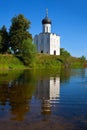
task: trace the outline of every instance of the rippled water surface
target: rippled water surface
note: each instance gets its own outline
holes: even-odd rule
[[[17,71],[19,70],[11,71],[6,71],[0,72],[0,122],[12,122],[31,123],[35,124],[34,123],[43,121],[48,122],[49,122],[49,125],[53,123],[58,125],[59,130],[86,130],[87,128],[87,69],[74,69],[70,70],[62,70],[58,73],[57,70],[33,70]]]

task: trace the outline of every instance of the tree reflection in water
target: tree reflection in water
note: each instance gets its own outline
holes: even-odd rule
[[[28,71],[26,70],[19,73],[17,71],[15,72],[11,71],[7,73],[3,76],[0,75],[2,80],[0,82],[0,115],[5,116],[4,113],[6,110],[9,116],[10,120],[22,121],[25,120],[27,112],[29,114],[31,108],[30,103],[32,99],[32,96],[34,96],[36,100],[41,100],[41,105],[37,107],[41,107],[41,115],[45,115],[42,117],[46,117],[43,119],[47,119],[46,115],[49,116],[50,116],[51,112],[51,107],[53,103],[54,105],[55,99],[56,101],[58,100],[59,102],[60,92],[60,78],[57,76],[50,77],[49,73],[48,75],[40,72]],[[34,107],[32,110],[35,109]],[[3,109],[4,112],[2,112]],[[4,77],[5,76],[7,77]]]
[[[0,109],[6,111],[4,110],[8,108],[8,106],[10,106],[11,118],[11,120],[15,120],[20,121],[24,120],[25,115],[28,111],[29,112],[30,107],[29,106],[29,101],[31,100],[33,92],[34,92],[35,86],[34,84],[36,83],[31,81],[33,80],[28,80],[29,78],[31,79],[32,77],[31,73],[28,72],[26,75],[26,72],[22,72],[21,74],[16,77],[16,74],[15,72],[13,76],[14,77],[16,78],[11,79],[13,78],[11,77],[10,79],[9,76],[9,72],[8,75],[5,80],[1,81],[0,86]],[[9,102],[9,105],[7,105],[7,102]],[[26,76],[26,81],[25,79]],[[1,115],[1,111],[0,113]]]

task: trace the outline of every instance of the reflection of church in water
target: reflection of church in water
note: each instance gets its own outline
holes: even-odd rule
[[[56,103],[59,99],[60,95],[60,78],[58,77],[50,77],[50,79],[42,79],[38,81],[36,93],[35,95],[37,95],[35,97],[42,100],[42,112],[44,113],[48,113],[52,110],[50,110],[51,108],[51,104],[55,103],[56,100]]]

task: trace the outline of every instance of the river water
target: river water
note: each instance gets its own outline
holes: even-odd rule
[[[56,124],[56,128],[59,130],[87,130],[87,69],[72,69],[70,70],[61,70],[60,72],[56,70],[23,70],[17,71],[19,70],[14,70],[4,71],[0,72],[0,123],[7,122],[25,123],[30,123],[34,124],[42,122],[48,122],[49,127],[50,125],[52,126]]]

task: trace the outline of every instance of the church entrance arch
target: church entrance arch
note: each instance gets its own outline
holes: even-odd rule
[[[41,53],[43,53],[43,50],[41,50]]]
[[[54,55],[56,55],[56,50],[54,50]]]

